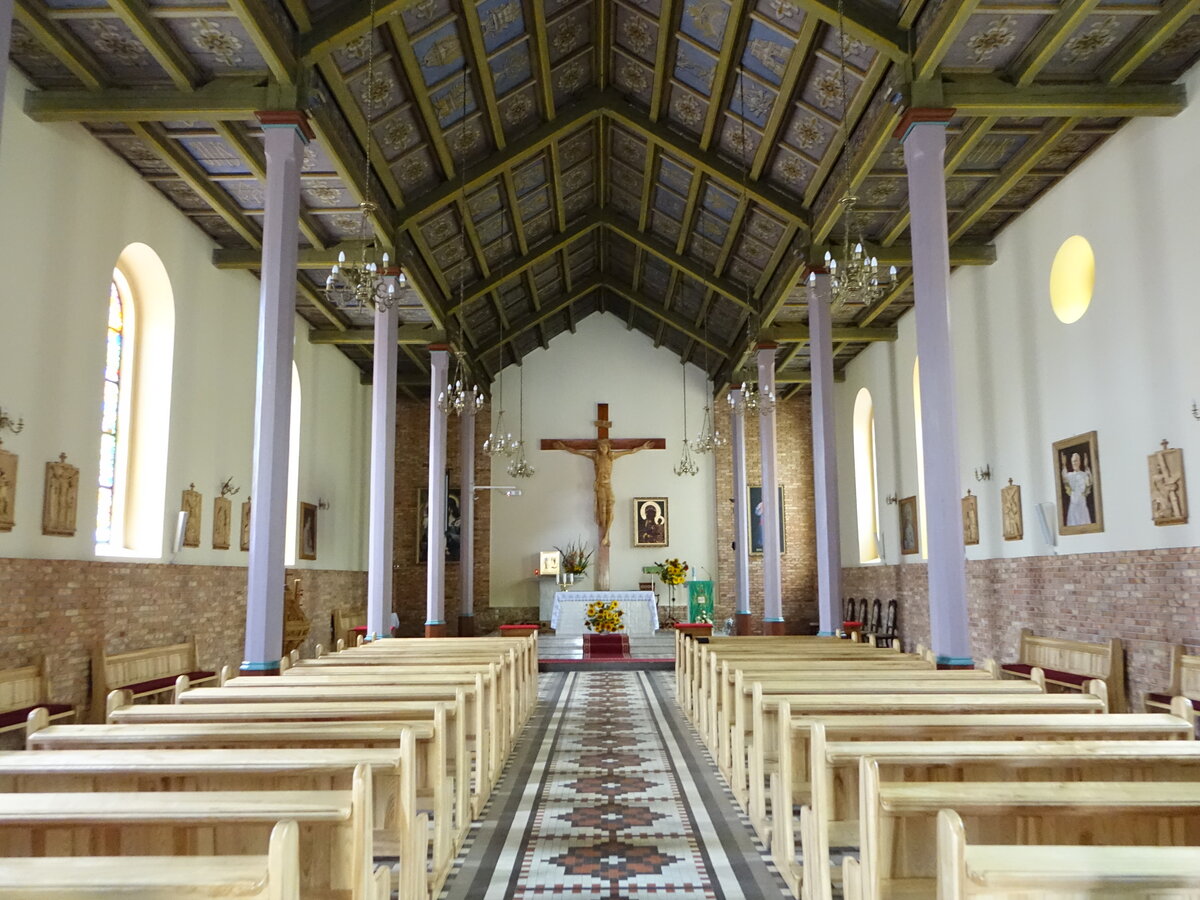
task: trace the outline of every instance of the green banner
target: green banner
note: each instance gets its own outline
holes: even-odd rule
[[[689,604],[688,621],[693,623],[700,622],[713,623],[714,603],[713,582],[709,580],[687,582]]]

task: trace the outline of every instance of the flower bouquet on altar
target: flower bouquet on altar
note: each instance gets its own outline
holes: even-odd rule
[[[685,582],[689,567],[687,562],[674,557],[662,563],[655,563],[660,569],[660,580],[668,586],[669,600],[667,623],[673,625],[677,621],[673,611],[675,600],[675,588]]]
[[[624,631],[625,626],[623,618],[624,612],[619,607],[619,601],[594,601],[587,606],[585,624],[589,631],[597,633],[612,633]]]
[[[572,584],[584,578],[594,553],[582,539],[575,542],[567,543],[564,547],[554,547],[561,555],[560,572],[560,582],[564,584]]]

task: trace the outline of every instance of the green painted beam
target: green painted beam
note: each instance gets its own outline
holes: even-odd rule
[[[1194,15],[1200,14],[1200,0],[1167,0],[1161,7],[1157,15],[1146,21],[1132,37],[1121,45],[1106,63],[1100,74],[1101,79],[1111,84],[1121,84],[1131,75]]]
[[[337,261],[339,252],[345,252],[348,258],[354,260],[361,251],[362,245],[361,241],[346,241],[327,248],[301,248],[298,253],[297,269],[312,270],[327,268]],[[221,269],[258,269],[261,265],[261,252],[257,250],[235,249],[218,249],[212,251],[212,262],[215,267]]]
[[[477,348],[477,353],[480,358],[487,356],[526,333],[537,328],[544,322],[576,302],[603,287],[601,280],[593,277],[582,283],[571,293],[555,301],[533,314],[513,324],[510,331],[488,344]]]
[[[91,91],[67,90],[31,90],[26,93],[25,113],[38,122],[68,121],[75,122],[158,122],[184,119],[210,121],[253,120],[255,111],[299,108],[296,89],[273,83],[265,87],[248,86],[242,79],[214,81],[194,91],[150,88],[113,88]]]
[[[726,348],[715,343],[705,334],[694,327],[690,319],[667,309],[644,294],[627,285],[619,284],[612,275],[605,277],[603,284],[605,288],[633,305],[649,314],[666,326],[674,329],[690,339],[707,347],[724,357],[727,352]]]
[[[289,27],[273,14],[273,9],[266,0],[228,0],[229,6],[249,35],[256,48],[265,60],[275,79],[282,84],[295,84],[297,76],[297,63],[298,51],[296,38]],[[296,11],[289,4],[289,8],[295,16]],[[303,22],[302,27],[308,24]]]
[[[802,374],[784,373],[776,373],[775,380],[776,385],[804,385],[811,384],[813,380],[811,373]],[[837,383],[843,383],[847,380],[844,371],[838,371],[834,373],[834,381]]]
[[[943,86],[944,103],[964,116],[1037,117],[1082,117],[1092,118],[1154,116],[1174,116],[1183,110],[1187,103],[1185,86],[1181,84],[1141,84],[1104,86],[1084,83],[1048,85],[1036,84],[1018,87],[990,78],[965,78],[958,81],[946,81]]]
[[[190,89],[202,80],[202,71],[180,45],[175,36],[162,21],[154,16],[144,0],[107,0],[110,6],[171,79],[177,88],[184,90]]]
[[[101,63],[88,46],[64,26],[50,19],[46,14],[43,5],[35,0],[15,0],[13,7],[13,17],[25,27],[56,59],[88,88],[95,91],[106,86],[108,80]]]
[[[310,344],[333,345],[374,345],[374,330],[369,328],[357,328],[341,331],[330,329],[309,329],[308,340]],[[421,325],[406,324],[398,326],[397,341],[399,345],[419,346],[434,343],[443,343],[447,340],[445,334],[431,325]]]
[[[421,0],[388,0],[374,4],[369,0],[353,0],[353,2],[334,5],[333,11],[314,21],[311,30],[301,36],[299,42],[299,54],[303,64],[313,64],[368,31],[372,13],[372,5],[376,6],[374,13],[377,26],[384,24],[389,18],[403,10],[415,6]]]
[[[926,38],[916,47],[911,66],[914,80],[922,81],[932,78],[946,55],[971,17],[980,5],[981,0],[956,0],[942,5],[930,27],[926,31]]]
[[[893,342],[897,340],[898,331],[896,326],[861,327],[857,326],[833,326],[832,331],[832,340],[850,342]],[[807,343],[810,339],[809,329],[807,325],[787,323],[768,327],[761,332],[762,340],[774,341],[780,343]]]
[[[1009,67],[1012,81],[1019,88],[1033,83],[1043,68],[1047,65],[1062,46],[1099,4],[1100,0],[1066,0],[1049,20],[1044,23],[1014,63]]]
[[[823,0],[796,0],[796,5],[818,19],[835,28],[839,26],[839,11],[843,18],[846,34],[875,49],[895,62],[904,63],[907,59],[910,36],[909,31],[898,24],[892,14],[875,4],[856,0],[844,0],[840,3]]]

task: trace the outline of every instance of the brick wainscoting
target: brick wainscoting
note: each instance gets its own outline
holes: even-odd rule
[[[817,620],[814,497],[812,462],[811,409],[809,396],[805,394],[777,405],[777,477],[784,490],[785,549],[781,561],[783,612],[788,633],[816,633],[809,625]],[[718,557],[716,621],[719,625],[734,615],[736,592],[734,579],[732,457],[730,448],[726,447],[715,453],[718,533]],[[750,560],[750,591],[753,633],[762,634],[763,597],[762,555],[751,555]],[[760,485],[759,424],[757,417],[748,417],[745,424],[747,473],[748,485]],[[718,425],[724,432],[729,428],[725,406],[722,402],[717,409]]]
[[[1200,643],[1200,548],[1187,548],[967,561],[970,626],[976,660],[992,656],[1003,661],[1015,659],[1020,629],[1029,628],[1039,634],[1090,641],[1120,637],[1125,647],[1128,694],[1132,711],[1142,711],[1143,693],[1167,688],[1171,644],[1182,643],[1195,653]],[[919,642],[929,644],[926,565],[852,567],[843,569],[843,595],[898,600],[901,633],[907,650]]]
[[[0,658],[5,668],[28,664],[35,656],[44,653],[50,677],[52,700],[72,703],[86,710],[89,697],[91,647],[102,643],[111,653],[183,641],[195,635],[200,665],[215,669],[226,664],[237,667],[242,661],[247,573],[245,567],[171,565],[98,561],[2,559],[0,563],[0,596],[6,625],[0,632]],[[310,656],[315,642],[330,644],[330,621],[333,608],[354,608],[365,618],[366,576],[364,572],[308,569],[287,571],[287,578],[301,578],[302,605],[312,624],[303,653]]]

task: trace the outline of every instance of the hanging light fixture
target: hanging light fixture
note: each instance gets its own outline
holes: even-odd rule
[[[753,367],[748,365],[743,373],[739,396],[735,398],[733,390],[726,395],[727,403],[733,413],[744,416],[756,414],[764,415],[775,409],[776,398],[773,391],[761,390],[757,382],[756,375]],[[752,313],[747,323],[747,345],[754,345],[758,335],[756,320],[757,310],[754,305],[749,283],[745,285],[746,295],[746,306],[751,309]],[[744,89],[745,75],[744,70],[739,67],[739,93],[741,112],[742,148],[748,146],[745,131],[745,108]],[[748,205],[748,171],[743,151],[742,188],[742,206]]]
[[[682,441],[683,451],[680,461],[674,468],[674,473],[678,476],[694,476],[699,472],[699,467],[691,454],[688,438],[687,415],[687,387],[686,363],[682,363],[681,368],[683,375],[683,432],[684,436]]]
[[[339,309],[392,308],[399,302],[397,287],[404,287],[407,281],[402,270],[395,274],[389,270],[390,258],[386,251],[378,261],[374,258],[375,240],[368,237],[369,218],[379,209],[372,199],[372,139],[374,118],[375,56],[374,38],[375,32],[375,0],[370,1],[370,28],[367,35],[368,53],[368,72],[363,96],[366,104],[366,133],[363,138],[365,150],[363,186],[363,198],[359,206],[360,211],[359,234],[360,252],[357,261],[348,261],[345,251],[339,252],[338,261],[332,268],[324,287],[325,298],[332,305]]]
[[[706,397],[702,427],[696,439],[692,442],[691,447],[694,452],[702,454],[712,452],[717,449],[725,447],[728,443],[728,439],[715,427],[714,419],[711,413],[711,390]],[[704,368],[707,378],[708,366],[707,317],[703,323],[704,351]]]
[[[510,443],[512,459],[509,464],[506,471],[511,477],[524,478],[532,477],[535,473],[535,469],[525,460],[523,429],[524,424],[523,407],[524,392],[523,387],[523,366],[519,366],[519,409],[518,440]]]
[[[439,394],[437,404],[442,413],[460,415],[468,409],[480,410],[484,404],[484,396],[476,384],[466,387],[469,376],[469,370],[464,353],[460,350],[455,352],[455,371],[453,379],[448,382],[447,389]],[[462,255],[459,265],[458,308],[465,306],[466,243],[465,228],[465,210],[460,210],[460,251]],[[466,61],[464,56],[461,100],[463,112],[461,129],[466,127],[466,107],[467,73]],[[465,198],[465,162],[459,158],[460,190]]]
[[[490,432],[482,447],[484,451],[493,457],[504,456],[511,456],[516,450],[516,441],[511,432],[505,432],[503,418],[505,412],[503,401],[503,379],[499,379],[498,394],[499,413],[497,417],[494,431]],[[501,347],[500,366],[502,372],[504,357],[504,345],[503,341],[504,323],[501,318]]]
[[[841,259],[826,251],[825,262],[829,272],[834,304],[849,308],[863,308],[881,300],[890,288],[896,284],[897,271],[895,266],[891,266],[887,275],[881,277],[877,257],[867,255],[855,208],[858,199],[852,189],[849,168],[850,147],[848,129],[848,106],[846,68],[847,49],[844,26],[843,0],[838,1],[839,68],[842,111],[840,130],[842,139],[841,166],[846,193],[838,200],[842,210],[842,232]]]

